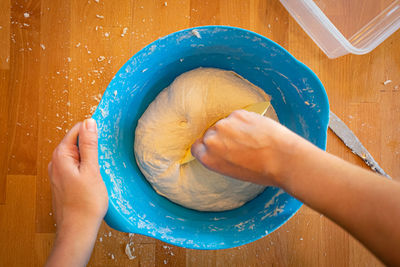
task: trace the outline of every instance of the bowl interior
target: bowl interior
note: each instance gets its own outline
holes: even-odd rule
[[[321,148],[325,150],[329,108],[325,90],[315,74],[278,45],[262,36],[242,29],[222,26],[208,26],[196,28],[201,38],[190,29],[171,34],[154,42],[136,54],[123,66],[110,83],[93,117],[97,121],[99,130],[99,160],[102,175],[107,187],[110,198],[110,203],[106,221],[110,226],[120,231],[137,233],[151,236],[176,245],[190,248],[209,249],[227,248],[245,244],[260,238],[276,229],[289,219],[300,208],[301,203],[278,188],[269,187],[257,197],[240,208],[224,212],[200,212],[182,207],[157,194],[144,177],[136,164],[133,151],[134,134],[138,119],[162,89],[168,86],[178,75],[198,67],[212,67],[235,71],[239,74],[264,90],[272,97],[272,102],[281,123]]]

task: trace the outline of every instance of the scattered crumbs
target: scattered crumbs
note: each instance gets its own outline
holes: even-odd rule
[[[166,2],[164,2],[164,6],[168,6],[168,3]]]
[[[310,104],[308,101],[304,101],[304,102],[306,105],[310,105]]]
[[[112,232],[111,231],[108,233],[108,237],[111,237],[112,236]]]
[[[91,84],[95,84],[95,80],[92,80]]]
[[[351,115],[347,116],[350,118],[348,119],[352,119],[355,118]]]
[[[387,80],[382,83],[385,85],[386,85],[392,82],[392,80]]]
[[[49,216],[52,216],[52,212],[49,212]]]
[[[79,41],[76,45],[77,48],[80,47],[81,43]]]
[[[82,83],[82,77],[79,77],[77,78],[80,83]]]
[[[166,260],[163,261],[165,265],[169,262]]]
[[[57,128],[55,129],[62,130],[62,128],[58,126],[54,128]]]
[[[182,58],[178,60],[181,62],[183,62],[185,60]]]
[[[113,93],[116,98],[117,95],[117,91],[116,89]]]
[[[199,30],[193,29],[191,32],[193,35],[200,39],[201,39],[201,36],[199,32],[197,31]]]
[[[30,16],[31,15],[27,12],[25,12],[24,15],[25,18],[29,18]]]
[[[93,97],[95,101],[100,102],[101,98],[101,94],[97,94],[99,95],[93,96]]]
[[[111,259],[114,260],[115,259],[114,254],[111,254]]]
[[[144,17],[142,20],[142,21],[144,24],[146,20],[145,19]]]
[[[46,48],[44,44],[40,44],[40,46],[44,51]]]
[[[148,69],[149,68],[146,68],[142,70],[142,73],[146,72]]]
[[[67,57],[67,61],[70,62],[73,60],[69,57]]]
[[[132,260],[136,258],[136,256],[132,254],[135,250],[135,248],[133,247],[131,248],[129,244],[130,243],[126,244],[125,251],[125,253],[129,259],[130,260]]]
[[[300,241],[303,241],[303,238],[301,236]]]
[[[95,111],[97,107],[98,106],[91,106],[90,111],[89,110],[90,114],[93,114]]]
[[[96,17],[100,19],[104,19],[104,16],[102,15],[96,14]]]
[[[100,62],[106,59],[105,58],[104,56],[103,56],[99,56],[97,60]]]
[[[66,104],[68,106],[68,108],[71,104],[69,100]]]
[[[103,240],[101,236],[99,239],[99,242],[102,242]]]
[[[134,233],[130,233],[128,234],[129,238],[134,237],[136,235]]]
[[[122,29],[124,30],[123,31],[121,35],[123,37],[127,34],[128,28],[126,27]]]
[[[109,32],[105,32],[104,35],[105,37],[109,37],[110,35],[110,33]]]
[[[94,0],[94,2],[99,3],[99,0]]]
[[[271,24],[268,24],[268,28],[271,28]]]

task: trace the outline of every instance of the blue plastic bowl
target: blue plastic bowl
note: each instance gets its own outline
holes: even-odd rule
[[[136,164],[133,151],[134,135],[137,122],[153,99],[179,75],[198,67],[213,67],[234,71],[261,88],[272,97],[272,102],[281,123],[321,148],[325,150],[329,108],[328,99],[322,84],[311,70],[292,56],[282,47],[270,40],[253,32],[238,28],[222,26],[195,27],[201,38],[191,29],[180,31],[159,39],[147,46],[131,58],[118,72],[110,83],[93,117],[98,122],[99,138],[99,160],[101,173],[107,187],[109,196],[109,207],[105,220],[112,227],[120,231],[142,234],[182,247],[201,249],[223,249],[242,245],[260,239],[275,230],[287,221],[303,204],[278,188],[269,187],[257,197],[240,208],[224,212],[200,212],[182,207],[157,194],[144,177]]]

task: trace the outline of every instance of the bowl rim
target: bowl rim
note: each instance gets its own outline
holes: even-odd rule
[[[104,96],[113,80],[117,78],[117,76],[120,71],[125,69],[132,59],[150,49],[160,41],[177,35],[195,30],[210,29],[225,29],[239,31],[252,35],[278,48],[285,56],[290,58],[293,62],[306,71],[318,86],[320,90],[320,100],[324,102],[321,106],[326,108],[326,114],[322,112],[321,126],[321,130],[324,134],[323,141],[319,146],[321,149],[326,150],[328,125],[329,121],[329,103],[326,91],[322,83],[316,74],[307,66],[296,58],[284,48],[282,46],[266,37],[253,31],[233,26],[219,25],[207,25],[205,26],[191,27],[174,32],[159,38],[153,41],[138,51],[123,64],[115,74],[103,94]],[[297,200],[297,206],[292,207],[291,214],[274,228],[266,233],[253,238],[250,238],[237,244],[230,243],[222,245],[216,244],[215,246],[207,247],[209,246],[199,247],[184,243],[174,242],[160,235],[155,236],[146,231],[139,229],[135,233],[158,239],[164,242],[181,247],[187,248],[204,250],[227,249],[236,247],[248,244],[260,239],[277,230],[296,214],[303,204]],[[128,219],[121,215],[119,210],[109,197],[109,207],[106,215],[104,219],[109,226],[123,232],[132,232],[126,227],[120,224],[129,223]],[[102,118],[100,108],[105,104],[106,98],[102,97],[92,117],[97,120]],[[117,222],[113,218],[117,217],[118,214],[119,221]],[[294,197],[290,195],[291,198],[295,199]],[[99,154],[102,153],[99,149]]]

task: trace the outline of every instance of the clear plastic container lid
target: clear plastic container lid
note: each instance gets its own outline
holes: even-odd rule
[[[393,33],[400,28],[400,0],[294,0],[280,0],[288,11],[314,41],[326,54],[330,58],[336,58],[349,53],[358,54],[365,54],[371,51]]]

